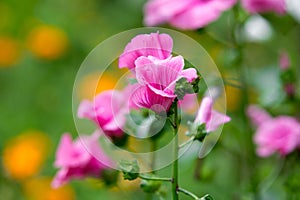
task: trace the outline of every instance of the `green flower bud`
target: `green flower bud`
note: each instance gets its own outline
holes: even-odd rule
[[[136,160],[133,161],[121,160],[119,164],[119,167],[122,172],[123,172],[123,176],[125,180],[136,180],[134,179],[138,178],[139,174],[139,168],[138,164]]]
[[[142,188],[144,192],[149,193],[155,193],[160,187],[162,183],[160,182],[162,181],[146,180],[142,180],[141,184],[140,185],[141,189]]]

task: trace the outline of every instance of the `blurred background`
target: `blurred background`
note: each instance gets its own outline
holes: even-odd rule
[[[131,182],[119,180],[116,186],[107,188],[99,181],[92,180],[76,181],[57,190],[51,189],[50,183],[56,171],[53,166],[55,151],[61,135],[65,132],[69,132],[77,136],[72,116],[72,91],[76,73],[87,54],[99,43],[109,37],[122,31],[143,26],[143,6],[146,0],[28,0],[24,1],[14,0],[0,0],[0,149],[1,153],[0,168],[0,199],[11,200],[28,199],[32,200],[115,199],[141,199],[146,195],[140,190],[138,181]],[[279,67],[279,56],[282,51],[288,52],[296,77],[300,76],[300,25],[299,8],[292,6],[288,15],[279,17],[273,14],[248,16],[239,38],[244,41],[243,54],[243,68],[240,67],[238,51],[230,46],[232,42],[232,28],[235,19],[231,10],[224,13],[220,19],[207,27],[196,32],[188,31],[184,32],[199,42],[209,53],[216,63],[223,75],[227,93],[228,115],[232,117],[232,122],[225,126],[221,137],[215,148],[204,161],[199,161],[195,158],[184,158],[181,164],[180,182],[199,194],[209,193],[217,199],[254,199],[267,177],[274,172],[274,163],[278,158],[257,159],[252,139],[253,133],[245,116],[245,106],[250,103],[260,104],[269,109],[274,115],[279,114],[300,115],[299,103],[286,101],[286,95],[280,82]],[[275,178],[272,184],[265,189],[265,199],[286,199],[287,191],[283,183],[285,178]],[[92,98],[86,89],[97,81],[97,77],[89,76],[81,83],[80,94],[85,98]],[[101,80],[101,86],[97,92],[115,87],[116,77],[109,74]],[[240,74],[246,71],[247,89],[241,89]],[[300,176],[296,177],[292,188],[300,188]]]

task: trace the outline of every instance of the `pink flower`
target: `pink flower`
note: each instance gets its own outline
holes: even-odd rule
[[[272,12],[276,12],[276,13],[281,15],[285,14],[286,10],[286,4],[285,0],[242,0],[242,4],[245,9],[251,13],[259,13]]]
[[[247,114],[248,116],[251,120],[254,126],[255,125],[257,127],[269,120],[273,118],[264,110],[254,105],[250,105],[247,109]]]
[[[135,68],[135,64],[134,64],[136,59],[141,56],[153,56],[160,59],[165,59],[171,55],[173,45],[173,41],[171,37],[169,35],[165,34],[153,33],[149,33],[151,34],[144,34],[138,35],[132,39],[130,43],[127,44],[123,53],[120,55],[119,60],[119,68],[123,68],[126,67],[130,69],[134,69]]]
[[[121,92],[116,90],[108,90],[101,93],[94,98],[92,102],[87,100],[83,100],[79,106],[78,111],[78,118],[86,118],[91,120],[97,124],[108,136],[113,137],[121,137],[123,134],[122,128],[125,124],[125,114],[124,109],[122,109],[124,103],[123,100],[123,96]]]
[[[186,78],[190,82],[197,78],[197,71],[193,68],[183,70],[184,64],[184,60],[181,56],[171,57],[171,56],[166,59],[162,60],[156,58],[152,56],[145,57],[141,56],[135,61],[136,69],[136,77],[138,82],[137,85],[138,85],[137,90],[133,93],[132,100],[137,106],[154,110],[156,112],[168,111],[173,101],[176,97],[175,93],[175,88],[176,82],[181,78]]]
[[[131,100],[131,93],[135,90],[133,86],[129,85],[123,91],[113,90],[108,90],[101,93],[96,96],[93,101],[83,100],[80,104],[78,110],[78,118],[86,118],[91,120],[95,123],[102,129],[105,134],[113,139],[121,138],[123,135],[123,129],[125,125],[126,121],[126,116],[129,112],[131,108],[134,108],[134,105]]]
[[[299,144],[300,140],[300,126],[299,122],[295,119],[291,117],[287,116],[280,116],[269,120],[260,125],[257,130],[255,135],[254,140],[257,145],[257,154],[262,157],[267,157],[276,152],[278,152],[283,156],[287,155],[295,149],[296,149]]]
[[[218,19],[222,12],[231,8],[235,4],[237,0],[149,0],[146,4],[144,8],[144,15],[145,13],[144,23],[148,26],[153,26],[166,23],[169,23],[176,28],[190,30],[201,28]]]
[[[215,131],[219,126],[228,122],[231,120],[227,115],[220,113],[214,110],[213,109],[213,99],[210,97],[204,97],[202,101],[196,117],[194,123],[198,123],[199,125],[204,124],[206,125],[206,131],[209,132]]]
[[[66,183],[72,178],[76,178],[80,179],[89,176],[96,177],[100,177],[103,170],[108,168],[106,165],[110,164],[111,162],[108,158],[103,152],[98,145],[98,139],[99,135],[97,131],[93,135],[89,136],[87,135],[72,141],[70,134],[66,133],[62,136],[60,143],[57,150],[56,155],[55,167],[60,169],[57,173],[52,183],[52,187],[57,188]],[[96,159],[94,155],[101,159],[101,162]],[[88,152],[86,148],[88,148],[90,152]]]

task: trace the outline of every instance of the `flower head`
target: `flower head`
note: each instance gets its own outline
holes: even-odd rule
[[[225,123],[229,122],[232,119],[226,115],[213,110],[213,100],[212,98],[207,96],[208,97],[204,97],[202,101],[196,117],[194,123],[198,123],[199,125],[204,124],[206,125],[206,131],[209,132],[215,131],[218,127]]]
[[[69,41],[65,32],[59,28],[46,25],[42,25],[37,27],[33,29],[29,35],[28,40],[28,46],[32,53],[39,58],[44,59],[50,60],[54,60],[59,58],[61,57],[66,53],[68,46]]]
[[[285,14],[286,10],[286,4],[285,0],[242,0],[242,4],[245,9],[251,13],[261,13],[270,12],[274,12],[281,15]]]
[[[83,100],[79,106],[78,111],[78,118],[86,118],[91,120],[99,126],[104,132],[108,136],[112,138],[119,138],[123,136],[123,129],[125,125],[126,121],[126,116],[129,112],[129,108],[134,107],[129,97],[131,92],[132,92],[133,88],[132,86],[127,86],[123,91],[113,90],[108,90],[101,93],[96,96],[93,101]]]
[[[300,126],[299,122],[295,119],[291,117],[287,116],[280,116],[269,120],[259,126],[254,137],[254,140],[257,145],[257,154],[262,157],[267,157],[276,152],[277,152],[284,156],[288,154],[294,150],[299,145],[300,137]]]
[[[13,39],[9,37],[0,36],[0,47],[1,45],[0,52],[0,68],[4,67],[8,67],[13,65],[17,63],[19,59],[20,55],[20,52],[18,42]]]
[[[170,56],[172,51],[173,44],[173,40],[172,39],[169,35],[165,34],[153,33],[149,33],[151,34],[144,34],[138,35],[131,40],[127,45],[124,50],[124,52],[120,55],[119,60],[119,68],[123,68],[126,67],[130,69],[134,69],[135,67],[135,62],[138,57],[143,56],[153,56],[159,59],[164,59]]]
[[[257,147],[257,154],[262,157],[266,157],[276,152],[277,152],[284,156],[288,154],[293,151],[296,147],[300,145],[300,124],[297,120],[292,117],[286,116],[280,116],[273,118],[264,110],[254,105],[250,105],[247,110],[247,113],[252,122],[257,128],[254,138],[254,142],[256,143]]]
[[[69,133],[65,133],[62,137],[60,143],[57,150],[56,155],[55,166],[60,169],[56,175],[51,185],[56,188],[66,183],[73,178],[83,178],[89,176],[100,177],[103,170],[107,168],[106,164],[111,162],[98,145],[98,141],[99,133],[95,132],[92,136],[83,136],[73,141]],[[97,156],[97,158],[101,158],[101,162],[94,157]]]
[[[232,7],[236,2],[236,0],[180,0],[149,0],[146,4],[144,8],[144,15],[145,13],[144,23],[148,26],[152,26],[161,24],[165,23],[169,23],[173,26],[180,29],[191,29],[189,30],[197,29],[203,27],[216,20],[220,16],[222,12]]]
[[[167,111],[176,97],[175,90],[176,82],[181,78],[186,78],[190,82],[197,78],[197,73],[195,69],[191,68],[183,70],[184,64],[184,60],[181,56],[171,57],[171,56],[166,59],[162,60],[156,58],[151,56],[146,57],[142,56],[135,61],[136,69],[135,67],[138,84],[137,90],[133,93],[132,100],[138,107],[142,107],[151,109],[156,112]]]
[[[45,133],[38,131],[34,131],[30,130],[32,131],[27,131],[22,133],[16,137],[11,140],[6,144],[2,154],[3,166],[5,170],[12,179],[22,180],[30,178],[38,174],[41,169],[46,157],[49,143],[49,139]]]

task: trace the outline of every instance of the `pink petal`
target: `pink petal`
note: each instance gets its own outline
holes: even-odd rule
[[[235,4],[236,0],[226,0],[221,3],[220,4],[220,0],[212,0],[210,1],[199,1],[186,9],[182,12],[175,16],[170,20],[170,24],[180,29],[184,29],[191,30],[200,28],[205,26],[219,18],[219,17],[225,9],[229,9],[230,8]]]
[[[251,13],[258,13],[273,12],[271,11],[278,13],[276,14],[282,15],[286,13],[286,4],[285,0],[242,0],[242,5],[245,9]]]
[[[176,15],[180,13],[186,9],[189,6],[194,3],[198,1],[199,0],[150,0],[145,4],[144,11],[145,15],[144,22],[146,26],[152,26],[161,24],[167,22]]]
[[[210,97],[204,97],[202,100],[200,107],[198,111],[198,113],[196,117],[195,122],[200,123],[198,124],[208,123],[211,118],[212,112],[213,103],[213,99]]]
[[[261,157],[267,157],[273,154],[275,151],[274,149],[271,149],[267,147],[258,147],[256,151],[257,155],[259,155]]]
[[[198,102],[197,95],[195,94],[186,94],[183,99],[184,100],[179,100],[179,104],[182,109],[185,110],[192,110],[198,106]]]
[[[159,60],[153,57],[147,57],[149,58],[143,57],[139,57],[136,61],[136,77],[138,81],[141,85],[146,85],[154,92],[162,96],[171,98],[175,97],[174,92],[174,87],[169,87],[175,84],[179,77],[179,75],[184,65],[184,59],[180,56],[174,57],[170,57],[164,60]]]
[[[74,144],[70,135],[71,134],[64,134],[62,137],[56,153],[56,157],[55,166],[58,167],[70,167],[79,166],[83,164],[88,162],[90,158],[89,154],[84,150],[81,148],[77,148]]]
[[[93,104],[91,102],[87,100],[83,100],[80,104],[78,108],[78,110],[77,114],[79,118],[81,118],[94,119],[95,117],[95,112],[93,112]]]
[[[63,168],[59,170],[56,174],[51,184],[52,188],[56,189],[60,187],[68,182],[70,177],[67,176],[68,170],[69,169]]]
[[[132,96],[132,99],[134,103],[138,106],[142,108],[147,108],[152,110],[156,112],[159,112],[168,111],[174,99],[175,98],[170,98],[161,96],[155,93],[150,89],[146,86],[139,86],[139,87],[134,93]]]
[[[273,119],[272,118],[266,111],[262,109],[257,106],[253,105],[249,105],[247,109],[247,114],[248,116],[251,120],[253,124],[257,127],[266,122],[269,120]]]
[[[145,34],[139,35],[133,38],[130,43],[127,44],[124,51],[119,58],[119,68],[129,67],[127,68],[132,69],[136,66],[135,65],[134,63],[137,58],[141,56],[146,56],[144,57],[150,56],[150,55],[160,59],[164,59],[170,56],[172,51],[173,44],[173,40],[172,39],[169,35],[165,34],[153,33],[149,33],[151,34]]]
[[[206,124],[206,128],[207,132],[212,132],[218,129],[218,127],[230,121],[232,119],[226,115],[213,110],[212,113],[210,121]]]
[[[196,69],[192,68],[187,68],[189,69],[186,69],[181,72],[181,76],[187,79],[188,82],[192,82],[194,80],[198,77]]]

